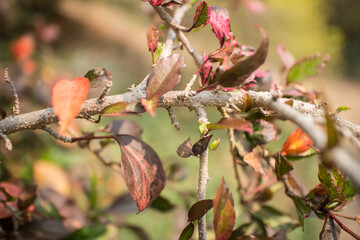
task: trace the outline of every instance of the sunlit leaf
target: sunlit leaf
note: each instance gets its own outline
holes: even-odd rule
[[[52,103],[54,107],[54,114],[59,117],[60,121],[60,128],[59,133],[64,134],[67,128],[70,124],[73,119],[77,116],[84,101],[85,101],[89,91],[90,86],[88,78],[82,77],[77,77],[72,81],[65,79],[58,81],[53,88],[52,93]]]
[[[302,128],[297,128],[296,130],[292,132],[284,144],[281,150],[281,154],[285,156],[288,155],[294,155],[302,153],[308,151],[313,144],[314,144],[312,140],[300,129]]]
[[[148,100],[143,98],[141,99],[141,103],[149,114],[153,117],[154,117],[156,113],[156,109],[158,105],[158,102],[159,98],[160,97],[156,96],[154,97],[150,100]]]
[[[241,131],[253,133],[253,130],[251,122],[249,122],[241,118],[237,119],[231,118],[222,118],[219,122],[215,123],[209,123],[207,124],[207,128],[209,131],[217,129],[223,129],[232,128]]]
[[[211,138],[214,135],[210,135],[210,136],[205,137],[201,139],[193,145],[192,150],[192,151],[195,156],[199,155],[204,152],[207,148]]]
[[[232,195],[229,190],[223,178],[222,178],[220,186],[217,190],[216,198],[215,198],[213,203],[214,211],[213,210],[214,215],[213,222],[215,234],[217,240],[225,240],[230,237],[235,224],[236,215],[235,214],[234,203]]]
[[[147,33],[147,44],[150,52],[153,53],[155,52],[158,44],[159,34],[159,30],[154,25],[150,24],[150,28]]]
[[[207,3],[204,1],[202,1],[198,6],[193,20],[193,24],[191,28],[192,29],[201,27],[205,25],[209,22],[210,16],[210,10]]]
[[[166,176],[160,159],[156,153],[151,147],[141,140],[129,135],[115,135],[114,138],[119,143],[121,151],[121,168],[124,179],[130,193],[132,197],[136,202],[140,212],[151,205],[152,201],[157,198],[164,187],[166,178]]]
[[[286,174],[292,170],[293,170],[293,168],[292,163],[288,161],[285,157],[280,154],[276,160],[275,167],[275,172],[278,180],[281,180],[282,176]]]
[[[192,222],[200,219],[213,207],[213,200],[211,199],[204,199],[206,200],[201,200],[193,204],[189,210],[188,215],[188,221]]]
[[[181,145],[178,146],[177,151],[176,151],[179,157],[183,158],[187,158],[193,155],[192,148],[193,147],[190,141],[190,138],[188,138],[188,139],[184,141]]]
[[[194,231],[194,227],[193,223],[189,223],[183,230],[180,235],[179,240],[190,240],[192,236]]]
[[[257,69],[265,62],[268,52],[269,42],[267,34],[265,30],[258,25],[256,25],[259,29],[261,33],[262,37],[261,43],[254,54],[248,57],[241,61],[237,62],[234,66],[227,70],[220,76],[219,83],[221,85],[224,87],[234,87],[238,86],[242,83]]]
[[[141,138],[142,130],[141,126],[135,122],[130,120],[124,119],[120,119],[110,122],[104,129],[104,131],[112,134],[113,135],[118,135],[122,134],[127,135],[131,135],[138,138]]]
[[[163,95],[167,92],[171,90],[180,82],[181,76],[181,71],[184,66],[184,57],[180,54],[173,54],[169,56],[159,59],[153,66],[149,75],[149,78],[147,82],[146,92],[146,96],[148,100],[149,100],[156,96],[159,97]]]
[[[297,61],[296,62],[290,69],[287,75],[287,81],[288,83],[299,82],[304,80],[310,77],[317,75],[322,72],[322,71],[326,65],[326,64],[330,59],[329,55],[325,54],[324,55],[320,54],[317,54],[312,56],[306,57]]]
[[[158,59],[161,53],[163,48],[163,44],[162,43],[158,43],[158,45],[155,51],[154,55],[153,59],[154,57],[153,61],[154,63],[157,62]]]

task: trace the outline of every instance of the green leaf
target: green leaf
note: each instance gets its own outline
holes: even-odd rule
[[[207,125],[211,123],[209,122],[205,123],[199,123],[199,130],[201,134],[204,134],[207,130],[208,132]]]
[[[307,205],[306,201],[303,199],[298,197],[294,197],[293,200],[295,204],[297,212],[299,222],[303,229],[304,231],[304,218],[308,217],[310,215],[311,211],[311,207]]]
[[[341,106],[336,109],[336,113],[341,113],[339,112],[351,110],[351,108],[345,106]]]
[[[321,183],[325,186],[329,199],[330,203],[335,201],[339,201],[344,200],[342,195],[337,188],[337,186],[335,186],[334,182],[330,174],[324,166],[320,164],[319,167],[318,177]]]
[[[207,3],[204,1],[202,1],[198,6],[196,12],[194,16],[193,23],[192,27],[189,29],[199,28],[204,26],[209,22],[210,16],[210,10]]]
[[[193,223],[189,223],[184,229],[181,234],[179,238],[179,240],[187,240],[191,239],[192,236],[194,231],[194,227]]]
[[[287,75],[287,81],[288,83],[299,82],[304,80],[308,78],[319,74],[324,68],[326,64],[329,60],[330,59],[329,55],[325,54],[324,55],[320,54],[317,54],[312,56],[306,57],[297,61],[290,69]]]
[[[330,116],[327,111],[325,115],[326,123],[327,132],[328,140],[328,148],[332,148],[333,147],[339,142],[339,138],[333,121],[331,116]]]
[[[163,48],[163,44],[162,43],[158,43],[158,45],[156,49],[154,55],[154,59],[153,61],[155,64],[158,59],[161,53]]]
[[[128,104],[124,102],[119,102],[114,104],[113,104],[106,107],[102,110],[100,114],[103,116],[118,116],[125,115],[124,112]]]
[[[292,170],[293,170],[293,168],[292,163],[287,160],[283,155],[279,154],[278,158],[276,159],[275,168],[275,172],[278,180],[281,180],[282,176],[286,174]]]
[[[162,212],[166,212],[171,210],[175,207],[174,206],[173,204],[169,202],[169,200],[161,196],[159,196],[152,202],[151,207],[152,208],[158,210]]]
[[[209,144],[209,150],[216,150],[220,144],[220,138],[217,138],[216,140]]]

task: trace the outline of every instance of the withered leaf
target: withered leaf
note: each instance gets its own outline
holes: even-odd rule
[[[177,151],[176,151],[179,157],[183,158],[187,158],[193,155],[192,147],[193,147],[190,141],[190,138],[188,138],[188,139],[184,141],[181,145],[178,146]]]
[[[199,155],[204,152],[207,148],[211,138],[214,135],[210,135],[210,136],[205,137],[201,139],[193,145],[192,150],[192,151],[195,156]]]
[[[133,136],[127,135],[115,135],[114,139],[119,143],[121,151],[121,168],[124,180],[132,197],[136,202],[140,212],[151,205],[152,201],[158,197],[165,185],[166,177],[160,158],[154,150],[147,144],[141,140]]]

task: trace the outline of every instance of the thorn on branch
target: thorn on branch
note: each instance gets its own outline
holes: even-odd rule
[[[176,130],[180,131],[181,130],[181,126],[180,126],[179,122],[176,121],[176,115],[174,113],[172,108],[171,107],[167,107],[166,109],[168,112],[171,122],[171,123],[176,129]]]
[[[58,140],[62,141],[66,143],[70,143],[72,142],[72,138],[69,138],[63,135],[61,135],[58,133],[53,129],[45,125],[41,126],[40,125],[39,129],[46,131],[49,135]]]
[[[14,83],[10,78],[8,70],[8,68],[5,68],[4,71],[4,76],[5,82],[7,82],[9,84],[14,97],[14,107],[13,114],[15,115],[19,115],[20,113],[20,104],[18,96]]]
[[[101,93],[97,99],[97,104],[99,104],[99,105],[103,103],[104,102],[104,98],[109,92],[112,86],[112,81],[108,81],[103,89]]]
[[[13,147],[11,141],[8,137],[7,135],[0,131],[0,138],[4,140],[5,142],[5,147],[8,151],[12,151]]]

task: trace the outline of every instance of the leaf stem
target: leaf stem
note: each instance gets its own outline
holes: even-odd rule
[[[334,219],[341,228],[353,237],[358,240],[360,240],[360,236],[355,233],[343,224],[332,212],[325,208],[324,207],[324,211],[328,213],[332,219]]]

